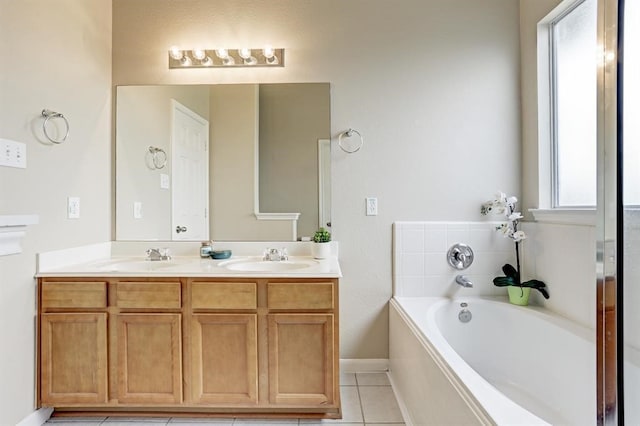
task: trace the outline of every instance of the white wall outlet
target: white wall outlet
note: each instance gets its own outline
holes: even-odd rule
[[[26,168],[26,158],[27,152],[25,143],[18,142],[6,139],[0,139],[0,166],[19,168]]]
[[[142,203],[137,201],[135,202],[134,203],[134,212],[133,214],[135,219],[141,219],[143,218],[143,214]]]
[[[374,216],[378,214],[378,202],[377,198],[373,197],[367,197],[366,200],[366,215],[369,216]]]
[[[163,189],[169,189],[170,187],[170,179],[168,174],[160,174],[160,188]]]
[[[78,197],[68,197],[67,202],[68,200],[67,209],[67,217],[70,219],[75,219],[80,218],[80,198]]]

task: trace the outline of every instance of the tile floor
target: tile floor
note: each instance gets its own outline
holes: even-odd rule
[[[395,397],[386,373],[341,373],[341,394],[343,418],[339,420],[321,420],[307,419],[273,420],[245,419],[240,418],[230,419],[165,418],[84,417],[80,418],[51,418],[46,424],[54,426],[201,426],[207,425],[218,426],[270,426],[315,425],[335,423],[339,426],[363,426],[373,424],[385,424],[389,426],[403,426],[404,422]]]

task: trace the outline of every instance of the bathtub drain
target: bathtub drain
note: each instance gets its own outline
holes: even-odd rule
[[[467,308],[468,304],[463,302],[459,305],[463,308],[459,313],[458,316],[459,320],[463,323],[468,323],[472,318],[472,314]]]

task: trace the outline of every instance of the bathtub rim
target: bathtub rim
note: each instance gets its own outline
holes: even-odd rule
[[[436,297],[394,297],[388,302],[405,322],[421,344],[482,424],[513,425],[550,425],[547,422],[516,403],[501,392],[478,373],[451,347],[436,325],[436,314],[437,308],[449,303],[454,303],[466,301],[470,302],[501,303],[511,306],[504,298],[471,296],[462,298]],[[411,316],[411,304],[417,304],[422,308],[420,312],[426,314],[427,323],[424,331]],[[527,307],[535,315],[541,315],[547,320],[564,324],[565,319],[560,317],[556,319],[554,314],[547,312],[543,308]],[[576,324],[579,334],[583,334],[580,326]],[[425,333],[432,333],[433,341]],[[413,311],[417,310],[414,305]]]

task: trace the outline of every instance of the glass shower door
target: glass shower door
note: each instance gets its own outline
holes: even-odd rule
[[[599,0],[599,38],[602,61],[598,76],[599,91],[598,138],[598,254],[598,425],[640,425],[640,0]]]
[[[621,11],[623,48],[619,63],[621,69],[619,94],[621,98],[620,125],[622,136],[621,162],[623,167],[622,180],[623,208],[622,225],[623,252],[622,257],[623,317],[623,363],[621,376],[623,392],[623,414],[622,419],[626,425],[640,425],[640,238],[640,0],[626,0],[620,2]]]

